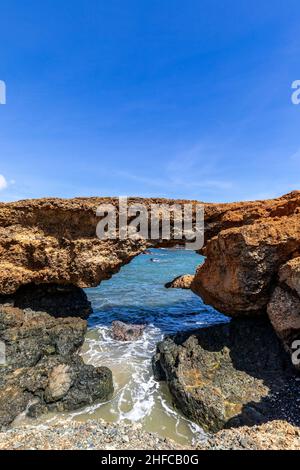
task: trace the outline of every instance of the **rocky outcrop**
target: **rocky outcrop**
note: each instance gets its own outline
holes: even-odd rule
[[[191,289],[203,298],[205,302],[210,304],[223,313],[230,316],[260,315],[266,313],[267,305],[278,280],[278,273],[281,266],[291,259],[298,256],[300,248],[300,213],[296,207],[294,214],[279,216],[266,220],[262,219],[252,224],[237,228],[222,230],[218,235],[207,242],[204,253],[207,258],[204,264],[198,269]]]
[[[159,344],[153,362],[154,373],[158,380],[165,380],[177,406],[191,419],[207,430],[215,432],[225,427],[260,424],[271,419],[292,419],[300,421],[296,403],[300,389],[288,358],[268,321],[264,319],[238,319],[227,324],[200,329],[192,333],[181,334],[167,338]]]
[[[169,352],[163,348],[159,352],[158,371],[167,378],[171,391],[185,413],[205,426],[218,428],[236,422],[243,423],[269,415],[269,392],[278,389],[278,378],[284,377],[284,383],[289,383],[290,375],[286,377],[282,367],[282,355],[277,352],[278,342],[270,329],[270,324],[261,329],[260,321],[267,321],[267,312],[276,332],[288,352],[293,354],[293,344],[299,337],[300,192],[294,192],[280,198],[271,200],[226,204],[205,204],[205,246],[202,252],[206,257],[205,263],[199,267],[191,284],[191,289],[207,303],[231,317],[256,317],[249,327],[224,326],[209,331],[209,335],[220,345],[218,350],[208,341],[203,330],[193,338],[180,344],[173,341]],[[2,334],[15,364],[11,367],[36,367],[40,361],[52,360],[56,357],[63,358],[52,367],[46,383],[52,382],[51,388],[44,388],[37,410],[50,405],[46,400],[65,393],[69,397],[70,371],[75,365],[66,361],[61,350],[76,344],[76,335],[80,335],[80,318],[88,315],[89,307],[77,288],[97,286],[102,280],[109,278],[134,257],[151,247],[170,246],[177,244],[178,240],[151,239],[147,240],[99,240],[96,236],[97,217],[96,210],[99,205],[110,203],[117,207],[118,200],[106,198],[78,198],[73,200],[47,199],[0,204],[0,296],[14,296],[13,307],[19,307],[24,313],[14,312],[16,325],[5,325],[11,317],[5,316]],[[16,409],[24,408],[23,402],[36,393],[26,389],[19,391],[15,383],[2,379],[11,389]],[[26,308],[40,310],[53,317],[60,317],[62,310],[69,316],[76,315],[76,325],[65,318],[65,324],[61,318],[55,326],[43,315],[33,320]],[[185,201],[130,199],[129,204],[142,202],[148,207],[153,203],[171,205]],[[249,338],[257,345],[258,358],[252,350],[253,370],[241,351],[250,349]],[[266,338],[271,352],[260,348]],[[61,327],[66,333],[67,342],[57,331]],[[52,300],[61,297],[61,307],[57,307]],[[267,368],[269,376],[263,375],[261,361]],[[30,344],[33,351],[25,352],[26,344]],[[259,404],[267,404],[268,412],[264,411]],[[236,358],[242,354],[245,364]],[[40,334],[39,322],[45,323]],[[70,351],[68,358],[73,359],[74,352]],[[216,371],[211,367],[213,363],[217,364]],[[233,378],[229,384],[225,376]],[[213,383],[219,383],[219,387],[214,387]]]
[[[47,284],[70,285],[81,287],[95,287],[103,280],[109,278],[134,257],[151,246],[170,246],[178,244],[178,240],[99,240],[96,236],[96,228],[100,218],[95,215],[99,204],[113,204],[118,210],[118,200],[111,198],[77,198],[72,200],[56,199],[26,200],[13,203],[0,203],[0,294],[11,294],[27,284]],[[205,241],[211,240],[205,249],[208,259],[203,270],[198,273],[194,289],[206,298],[213,301],[229,313],[230,309],[228,302],[232,302],[232,312],[239,308],[235,299],[239,294],[238,290],[243,288],[246,280],[245,273],[261,264],[270,262],[264,285],[256,291],[257,298],[264,295],[268,284],[268,275],[273,271],[272,264],[276,265],[275,270],[284,258],[286,262],[294,253],[296,244],[295,232],[298,228],[297,221],[299,217],[300,193],[295,192],[280,198],[272,200],[225,204],[205,204]],[[129,205],[142,203],[149,208],[151,204],[165,204],[167,207],[192,201],[130,198]],[[214,273],[220,281],[220,299],[213,296],[214,286],[203,281],[207,274],[213,274],[212,267],[216,262]],[[221,258],[218,262],[218,252],[225,246],[231,251],[232,258],[223,253]],[[253,293],[249,286],[249,293],[242,303],[242,308],[253,300]],[[262,246],[266,243],[270,245],[270,251],[265,262]],[[227,286],[222,284],[234,275],[237,285]],[[245,264],[239,269],[239,254],[245,257]],[[266,224],[259,227],[259,238],[254,233],[259,223]],[[254,247],[259,245],[256,262]],[[225,263],[228,268],[227,277],[223,272]],[[287,244],[284,254],[279,246]],[[273,230],[267,228],[273,220],[274,224]],[[237,241],[239,246],[235,251],[232,247]],[[280,242],[279,232],[284,229]],[[278,255],[271,259],[274,250]],[[250,233],[243,232],[249,227]],[[234,272],[234,265],[238,271]],[[237,280],[240,276],[244,279]]]
[[[259,203],[228,210],[213,228],[214,231],[220,229],[216,235],[208,240],[203,252],[206,257],[205,263],[198,268],[191,287],[194,292],[202,297],[204,301],[230,317],[261,316],[268,314],[275,330],[292,356],[293,363],[296,342],[300,340],[300,231],[300,192],[294,192],[282,198]],[[237,222],[238,226],[226,228],[225,219]],[[240,219],[245,224],[240,226]]]
[[[300,450],[300,429],[298,426],[294,426],[284,421],[275,420],[258,426],[248,427],[241,427],[237,429],[228,429],[220,431],[214,435],[209,437],[206,442],[197,446],[198,450]]]
[[[21,309],[7,303],[0,306],[0,342],[5,345],[5,362],[0,368],[0,429],[9,425],[22,411],[33,417],[48,411],[55,411],[73,410],[100,400],[106,400],[113,391],[112,375],[110,370],[105,367],[95,367],[85,364],[78,354],[79,349],[83,343],[87,327],[85,319],[73,317],[55,317],[45,312],[37,312],[30,309]]]
[[[112,323],[111,332],[112,338],[118,341],[135,341],[141,337],[142,336],[145,329],[145,325],[131,324],[127,324],[121,321],[113,321]]]
[[[287,351],[291,354],[292,362],[297,369],[300,369],[300,257],[297,257],[282,265],[279,271],[279,284],[275,289],[268,304],[267,311],[272,324],[279,337],[282,341]]]
[[[191,275],[188,274],[180,276],[177,277],[172,281],[165,284],[165,288],[169,288],[190,289],[193,281],[194,279],[194,275]]]

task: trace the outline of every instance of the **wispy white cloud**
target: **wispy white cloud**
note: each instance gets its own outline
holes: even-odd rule
[[[8,184],[6,179],[1,173],[0,176],[0,190],[3,190],[7,188]]]

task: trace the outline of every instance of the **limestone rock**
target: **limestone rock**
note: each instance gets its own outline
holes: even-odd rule
[[[111,204],[117,207],[118,202],[117,198],[78,198],[66,200],[54,198],[50,199],[26,200],[12,203],[0,203],[0,294],[13,294],[22,286],[30,284],[47,284],[72,285],[80,287],[95,287],[104,279],[108,279],[134,257],[152,246],[156,247],[177,245],[178,240],[99,240],[96,235],[96,229],[99,218],[95,215],[99,204]],[[253,226],[262,221],[268,226],[273,221],[284,219],[283,230],[290,224],[296,228],[293,218],[299,216],[300,200],[300,192],[295,192],[273,200],[217,204],[205,203],[205,240],[210,240],[222,232],[237,228],[233,235],[222,236],[219,243],[233,254],[232,267],[225,278],[221,272],[224,268],[224,257],[216,264],[215,271],[221,283],[230,281],[230,276],[235,276],[234,266],[237,262],[236,257],[239,252],[246,257],[246,262],[242,270],[248,272],[264,261],[261,246],[255,263],[255,254],[248,253],[247,245],[251,245],[249,236],[244,235],[246,248],[242,250],[243,240],[238,241],[241,247],[234,250],[232,246],[235,242],[241,227]],[[149,208],[152,203],[172,206],[176,203],[198,203],[195,201],[130,198],[128,204],[143,203]],[[206,283],[201,287],[203,277],[200,273],[194,290],[202,295],[206,290],[212,300],[213,287]],[[266,240],[267,245],[272,245],[272,238],[277,238],[276,227],[268,233],[260,227],[260,238],[262,246]],[[291,252],[294,242],[288,238],[293,235],[292,226],[290,231],[285,229],[281,242],[287,244],[287,251]],[[216,241],[207,249],[207,253],[213,264],[218,261],[213,249],[220,250]],[[221,305],[231,300],[231,295],[225,300],[221,294]],[[204,273],[209,273],[211,269],[206,264]],[[269,258],[270,271],[277,257],[273,262]],[[225,262],[231,261],[229,254]],[[230,312],[230,304],[225,310]]]
[[[249,316],[265,314],[267,305],[270,299],[272,291],[276,284],[279,268],[293,257],[300,249],[300,214],[265,220],[261,220],[253,224],[238,228],[233,228],[221,231],[219,235],[208,241],[205,250],[206,260],[204,264],[198,268],[192,286],[192,290],[202,297],[204,301],[223,313],[230,316]]]
[[[171,288],[190,289],[191,287],[191,285],[194,279],[194,275],[191,275],[188,274],[180,276],[177,277],[172,281],[165,284],[165,287],[167,288]]]

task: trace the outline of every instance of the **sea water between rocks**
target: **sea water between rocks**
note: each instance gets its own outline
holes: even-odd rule
[[[154,249],[135,258],[108,281],[103,281],[99,287],[85,290],[93,307],[93,313],[89,319],[89,329],[82,351],[82,356],[87,363],[97,366],[104,365],[112,370],[115,390],[112,398],[106,403],[97,403],[89,407],[70,413],[59,414],[59,418],[72,419],[83,421],[100,418],[110,422],[136,423],[148,432],[157,432],[160,436],[170,438],[180,444],[192,444],[203,438],[203,432],[200,427],[186,418],[173,406],[171,397],[165,383],[159,383],[154,380],[151,365],[151,360],[157,344],[165,335],[227,321],[224,316],[204,304],[201,299],[189,290],[173,289],[165,289],[164,284],[182,274],[192,274],[204,258],[192,251],[180,249]],[[143,335],[139,340],[132,342],[122,342],[113,340],[109,331],[113,320],[147,325]],[[54,422],[58,415],[48,415],[40,419],[44,422]]]

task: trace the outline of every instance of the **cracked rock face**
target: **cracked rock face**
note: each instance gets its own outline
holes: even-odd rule
[[[203,298],[205,302],[212,305],[221,312],[233,317],[238,316],[265,314],[267,305],[277,281],[278,273],[281,266],[294,257],[298,256],[300,248],[300,197],[297,196],[293,202],[294,213],[267,219],[263,218],[252,224],[219,231],[218,235],[209,240],[205,248],[204,253],[207,258],[204,264],[198,269],[191,289]]]
[[[114,204],[117,208],[118,200],[110,198],[77,198],[68,200],[53,199],[28,200],[11,203],[0,203],[0,294],[13,294],[22,286],[30,284],[47,284],[70,285],[81,287],[95,287],[103,280],[109,278],[134,257],[152,246],[166,246],[178,244],[178,240],[169,241],[155,240],[99,240],[96,235],[96,229],[99,218],[95,215],[99,204]],[[300,192],[295,192],[275,200],[222,204],[205,204],[205,237],[208,242],[206,250],[207,261],[197,275],[194,286],[195,292],[216,303],[221,311],[232,312],[248,306],[256,297],[258,310],[264,303],[263,297],[268,286],[268,277],[273,271],[273,263],[277,269],[282,260],[289,261],[298,240],[294,231],[299,229],[297,222],[299,218]],[[143,199],[131,198],[128,203],[142,203],[149,208],[151,204],[164,204],[170,206],[198,201],[190,201],[159,199]],[[254,289],[251,273],[254,270],[263,272],[257,280],[259,286]],[[236,298],[248,283],[248,293],[238,306]],[[216,278],[220,293],[218,298],[214,293]],[[287,245],[285,254],[276,246]],[[271,247],[264,254],[263,246]],[[278,232],[283,231],[280,242]],[[263,225],[255,227],[261,220]],[[291,225],[289,231],[286,225]]]
[[[77,317],[55,317],[45,312],[16,308],[11,304],[0,305],[0,339],[5,345],[5,363],[0,368],[0,429],[10,425],[20,413],[24,412],[33,417],[49,411],[70,411],[108,398],[113,390],[112,372],[107,368],[87,365],[78,354],[79,349],[84,341],[87,326],[85,320]],[[41,286],[39,288],[37,298],[39,298]]]
[[[233,427],[245,425],[255,425],[277,418],[287,419],[292,413],[293,406],[295,416],[299,417],[297,401],[300,386],[295,380],[295,375],[288,358],[267,319],[237,319],[228,324],[209,327],[188,333],[176,335],[165,339],[158,345],[156,354],[153,359],[153,367],[156,379],[166,381],[175,403],[185,415],[209,431],[216,432],[225,427]]]
[[[279,337],[282,341],[286,350],[291,354],[292,361],[295,367],[300,370],[300,283],[300,256],[291,260],[282,266],[279,271],[279,284],[275,289],[268,304],[267,312],[273,326]]]

